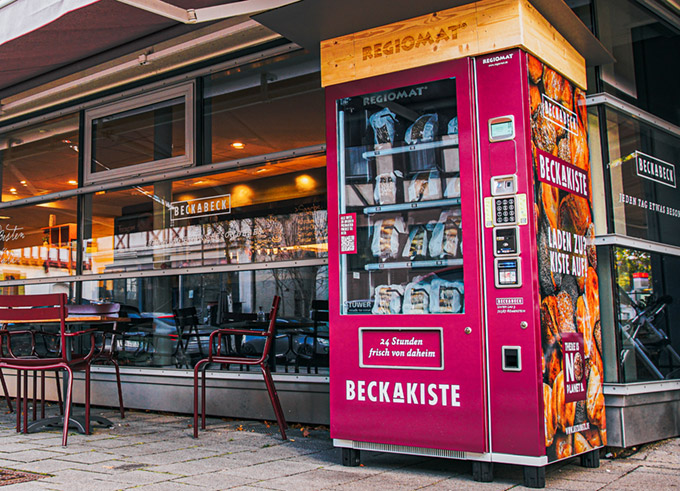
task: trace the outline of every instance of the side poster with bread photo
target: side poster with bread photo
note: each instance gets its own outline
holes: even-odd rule
[[[535,212],[537,231],[543,366],[543,388],[546,450],[549,460],[553,461],[589,451],[606,444],[606,428],[603,387],[602,343],[598,289],[597,266],[591,205],[592,196],[587,138],[587,116],[584,92],[533,56],[528,55],[529,90],[531,117],[532,151],[535,192]]]

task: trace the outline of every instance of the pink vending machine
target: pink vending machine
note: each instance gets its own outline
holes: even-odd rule
[[[329,226],[331,435],[336,446],[343,448],[343,464],[359,465],[360,449],[471,460],[475,480],[491,480],[493,462],[524,465],[525,485],[543,487],[547,463],[581,454],[582,465],[599,466],[598,449],[606,443],[596,263],[594,248],[584,93],[556,71],[519,49],[456,60],[332,86],[327,89],[329,205]]]

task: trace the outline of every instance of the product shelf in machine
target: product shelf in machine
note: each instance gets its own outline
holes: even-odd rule
[[[404,269],[425,268],[463,266],[463,258],[458,259],[442,259],[430,260],[408,261],[377,263],[369,263],[364,266],[365,270],[370,271],[390,269]]]
[[[451,135],[447,140],[423,142],[409,145],[392,147],[377,149],[373,151],[369,151],[362,153],[362,158],[366,159],[403,153],[408,153],[416,151],[436,148],[451,147],[458,146],[458,135]]]
[[[445,199],[427,201],[411,202],[385,205],[366,207],[362,210],[364,214],[369,215],[378,213],[395,212],[407,210],[436,208],[440,207],[442,208],[460,205],[460,198],[449,198]]]

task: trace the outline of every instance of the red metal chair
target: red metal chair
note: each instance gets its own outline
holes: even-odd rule
[[[26,295],[0,295],[0,319],[5,323],[26,324],[27,329],[19,331],[0,330],[0,369],[15,369],[17,373],[17,431],[21,426],[21,406],[23,402],[23,431],[27,433],[28,405],[28,371],[64,370],[68,373],[63,428],[62,445],[67,446],[68,430],[71,408],[74,371],[83,370],[85,374],[85,431],[88,435],[90,431],[90,362],[95,352],[95,329],[89,329],[72,333],[67,331],[66,322],[67,313],[66,304],[67,298],[65,294]],[[33,336],[32,342],[34,347],[35,324],[58,323],[59,350],[43,358],[34,353],[27,355],[15,354],[12,349],[12,337],[23,335]],[[90,350],[85,354],[72,354],[70,339],[86,334],[90,336]],[[23,398],[22,400],[21,380],[23,372]]]
[[[122,334],[119,330],[119,324],[114,321],[110,330],[102,331],[100,325],[96,328],[101,331],[96,337],[101,336],[101,344],[98,344],[96,353],[91,360],[90,364],[103,363],[110,363],[114,366],[115,370],[119,403],[121,418],[125,417],[124,407],[117,348],[119,340],[119,336]],[[120,304],[114,303],[106,304],[67,305],[68,316],[72,317],[93,315],[94,316],[119,317],[120,313]]]
[[[195,365],[194,372],[194,437],[198,438],[198,425],[199,373],[202,369],[202,383],[201,406],[202,411],[201,428],[206,429],[206,378],[205,369],[209,363],[221,364],[255,365],[259,366],[262,372],[266,386],[279,427],[282,438],[287,439],[285,431],[287,426],[268,363],[268,358],[275,334],[275,324],[280,300],[280,296],[275,296],[269,316],[269,324],[265,330],[223,328],[213,331],[210,337],[208,357],[201,360]],[[256,357],[249,357],[232,353],[222,355],[223,338],[233,336],[261,336],[265,338],[264,347],[261,354]]]

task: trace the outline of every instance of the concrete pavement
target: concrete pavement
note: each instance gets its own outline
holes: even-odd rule
[[[68,448],[61,447],[60,430],[25,435],[16,433],[14,428],[15,414],[0,415],[0,468],[47,474],[43,479],[10,485],[7,490],[108,490],[131,489],[145,491],[255,489],[293,490],[310,489],[432,490],[487,489],[491,490],[520,489],[523,477],[521,467],[498,465],[494,468],[495,480],[491,483],[479,483],[472,480],[469,462],[369,452],[362,452],[362,467],[342,467],[340,450],[333,448],[327,428],[294,427],[289,429],[289,442],[282,441],[276,425],[260,422],[211,419],[198,440],[192,438],[191,417],[133,411],[122,421],[116,411],[93,408],[95,412],[114,420],[115,428],[98,428],[89,436],[70,434]],[[578,466],[578,460],[553,465],[547,468],[547,488],[568,490],[627,489],[651,490],[680,488],[680,438],[644,446],[621,457],[602,458],[599,469],[586,469]]]

